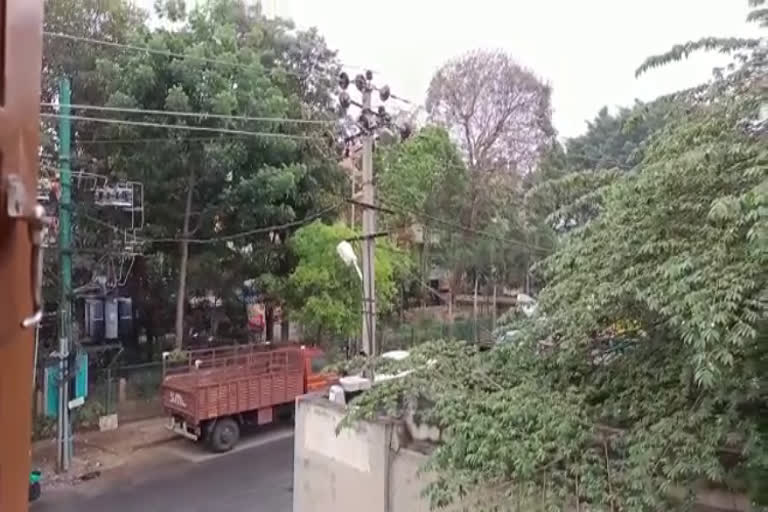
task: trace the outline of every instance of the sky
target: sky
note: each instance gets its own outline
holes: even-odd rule
[[[477,48],[503,49],[553,87],[553,122],[561,138],[580,135],[602,106],[614,107],[631,104],[635,98],[646,100],[706,81],[713,67],[729,62],[721,55],[699,55],[687,61],[650,72],[636,79],[633,72],[646,56],[667,50],[674,44],[706,36],[755,36],[759,31],[746,23],[747,0],[552,0],[545,1],[519,0],[261,0],[266,13],[293,19],[300,28],[317,27],[345,65],[370,68],[376,71],[375,83],[390,85],[394,94],[407,98],[418,104],[423,103],[432,75],[445,61]],[[139,5],[150,6],[153,0],[140,0]],[[360,71],[355,67],[350,67],[350,75]]]

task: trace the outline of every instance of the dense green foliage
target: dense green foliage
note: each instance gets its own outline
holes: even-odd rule
[[[139,180],[145,185],[146,224],[141,232],[143,261],[133,267],[137,297],[148,323],[163,324],[169,316],[168,305],[181,304],[176,316],[183,315],[187,297],[210,293],[237,307],[236,288],[249,278],[287,277],[296,261],[286,242],[293,229],[238,235],[265,226],[290,223],[325,212],[327,217],[335,200],[328,199],[343,178],[335,164],[319,151],[317,142],[328,130],[325,125],[75,110],[77,115],[132,121],[257,132],[262,135],[240,135],[75,120],[73,146],[75,170],[104,175],[113,182],[123,179]],[[181,2],[157,2],[157,13],[161,23],[154,28],[145,23],[146,16],[126,2],[78,2],[54,0],[47,7],[46,30],[153,49],[158,54],[104,46],[90,42],[47,38],[44,68],[44,100],[55,99],[55,81],[63,75],[71,78],[74,104],[285,119],[332,119],[331,93],[338,63],[316,31],[297,31],[289,21],[264,17],[259,8],[237,0],[205,2],[187,12]],[[104,223],[126,228],[113,209],[93,207],[93,197],[86,194],[91,183],[78,179],[80,194],[76,213],[78,245],[96,251],[109,247],[122,252],[122,231],[105,230]],[[102,271],[110,257],[78,258],[84,270],[81,282]],[[55,161],[55,137],[44,147],[45,161]],[[165,294],[148,293],[162,273]],[[189,244],[185,238],[212,242]],[[181,343],[179,325],[177,317],[177,343]]]
[[[425,214],[442,217],[448,215],[461,201],[461,195],[466,191],[467,170],[456,147],[444,130],[434,127],[427,127],[401,144],[385,147],[376,154],[376,167],[379,187],[378,191],[384,202],[389,202],[406,207],[418,213],[414,215],[402,210],[405,222],[421,222]]]
[[[656,511],[689,509],[700,486],[715,485],[747,493],[754,502],[766,505],[765,478],[768,467],[768,382],[768,156],[765,121],[759,119],[767,67],[764,52],[756,51],[735,71],[698,90],[672,98],[678,107],[650,137],[639,141],[643,157],[628,170],[590,170],[591,176],[567,175],[555,179],[575,181],[576,192],[559,196],[556,208],[578,205],[591,208],[561,240],[556,252],[537,267],[545,284],[533,319],[513,319],[500,330],[519,330],[514,340],[483,354],[461,343],[436,342],[416,348],[407,364],[420,369],[405,378],[376,387],[358,399],[353,419],[379,413],[400,414],[419,403],[427,420],[443,429],[443,440],[429,460],[437,479],[426,489],[436,507],[460,500],[471,509],[530,510],[530,501],[557,511],[577,503],[592,510]]]
[[[606,169],[615,168],[628,171],[643,159],[643,150],[651,135],[664,125],[675,105],[666,99],[662,98],[649,103],[636,102],[631,108],[622,108],[612,115],[605,106],[601,109],[595,119],[587,124],[587,132],[583,135],[566,140],[567,159],[566,166],[574,170]]]
[[[393,230],[407,233],[413,227],[420,229],[421,235],[415,247],[418,251],[419,266],[414,276],[418,281],[427,282],[434,266],[439,263],[453,269],[451,258],[459,256],[456,251],[443,251],[446,232],[439,220],[455,218],[464,207],[463,199],[467,189],[468,173],[457,148],[444,130],[436,127],[426,127],[401,144],[384,147],[376,153],[375,165],[379,186],[377,191],[380,202],[394,213],[382,216],[381,225]],[[422,286],[415,287],[425,300],[429,293]]]
[[[609,113],[607,108],[601,109],[595,119],[587,124],[587,133],[567,140],[564,148],[557,144],[545,155],[537,169],[525,177],[526,196],[525,201],[527,211],[546,233],[545,226],[558,232],[566,232],[583,225],[598,213],[602,204],[602,191],[617,178],[643,161],[649,143],[662,128],[685,108],[685,102],[676,102],[671,98],[663,97],[649,103],[636,102],[631,108],[621,108],[614,114]]]
[[[318,342],[329,339],[344,341],[357,335],[360,331],[362,304],[362,284],[354,268],[346,267],[338,255],[336,248],[341,241],[359,236],[359,233],[342,224],[327,225],[320,222],[314,222],[298,230],[290,242],[291,248],[296,255],[299,263],[289,277],[283,291],[288,303],[308,335]],[[397,291],[397,282],[409,264],[408,257],[386,242],[378,241],[375,258],[376,302],[378,314],[386,314],[392,307]]]

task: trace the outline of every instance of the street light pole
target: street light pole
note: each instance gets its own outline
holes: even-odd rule
[[[376,352],[376,313],[375,290],[375,250],[376,210],[372,208],[365,208],[362,213],[363,240],[362,263],[363,285],[363,327],[362,331],[363,349],[368,356],[374,356]],[[366,205],[375,205],[375,189],[373,171],[373,131],[367,128],[362,137],[363,142],[362,153],[362,200]],[[369,116],[371,112],[371,103],[372,87],[369,80],[365,80],[365,88],[362,92],[362,116]]]

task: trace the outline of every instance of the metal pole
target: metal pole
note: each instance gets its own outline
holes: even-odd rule
[[[64,78],[59,81],[59,105],[60,109],[59,136],[60,182],[59,217],[60,300],[59,305],[60,328],[59,335],[59,355],[60,359],[59,370],[59,429],[58,433],[59,451],[58,467],[60,471],[68,472],[71,456],[70,442],[69,395],[69,375],[68,360],[72,330],[71,297],[72,288],[71,231],[71,204],[70,129],[71,125],[70,112],[71,95],[69,79]]]
[[[356,171],[353,169],[351,172],[351,196],[354,200],[356,193]],[[350,213],[350,225],[351,229],[355,230],[355,207],[354,203],[350,203],[351,210]]]
[[[33,392],[36,392],[36,374],[38,358],[39,338],[40,325],[38,324],[35,328],[35,336],[33,362],[33,377],[32,381],[33,387],[32,385]]]
[[[375,241],[374,234],[376,230],[376,210],[370,207],[363,209],[362,215],[363,227],[363,236],[362,267],[364,296],[363,305],[363,349],[367,355],[372,356],[376,354],[376,322],[375,281],[374,277],[375,267],[374,255],[375,251]],[[373,134],[369,129],[363,137],[362,174],[362,198],[364,203],[368,205],[375,205],[375,194],[373,174]],[[363,115],[369,115],[371,108],[371,85],[367,83],[362,95]]]

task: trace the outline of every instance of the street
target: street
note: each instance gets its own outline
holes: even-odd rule
[[[243,446],[227,454],[215,455],[207,454],[199,447],[183,440],[145,450],[137,455],[134,460],[89,482],[84,482],[70,489],[44,491],[41,501],[31,504],[30,512],[77,512],[85,510],[120,512],[261,512],[290,512],[292,508],[293,438],[288,431],[257,435],[243,439]]]

